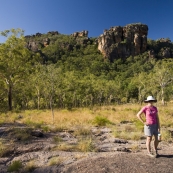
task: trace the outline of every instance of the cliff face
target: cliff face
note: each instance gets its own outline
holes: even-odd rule
[[[98,37],[98,48],[105,58],[107,58],[111,60],[115,59],[119,57],[127,57],[131,55],[137,55],[146,51],[147,47],[147,40],[148,30],[148,26],[144,24],[130,24],[123,27],[119,26],[115,27],[112,27],[108,30],[104,30],[104,33]]]

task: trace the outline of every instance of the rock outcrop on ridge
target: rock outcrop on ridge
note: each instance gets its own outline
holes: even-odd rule
[[[84,30],[72,33],[73,34],[67,35],[61,34],[57,31],[50,31],[45,34],[37,33],[34,35],[29,35],[25,36],[26,40],[26,47],[33,52],[40,52],[41,56],[45,58],[43,49],[49,46],[52,47],[53,45],[55,51],[54,55],[58,54],[58,56],[65,54],[68,50],[70,52],[74,50],[80,50],[80,48],[85,49],[88,45],[93,45],[95,49],[98,49],[98,53],[102,54],[105,59],[109,59],[112,63],[116,59],[120,58],[125,59],[131,56],[135,56],[146,52],[146,56],[150,58],[154,58],[158,59],[165,58],[173,58],[173,44],[169,38],[162,38],[155,40],[147,39],[149,27],[145,24],[139,23],[135,23],[133,24],[129,24],[125,26],[116,26],[109,29],[104,30],[103,34],[98,37],[93,38],[88,36],[89,30]],[[62,53],[56,53],[55,47],[57,47],[57,50]],[[60,57],[56,59],[62,59]]]
[[[112,27],[108,30],[104,30],[104,33],[99,36],[98,39],[98,48],[105,58],[112,60],[119,57],[128,57],[131,55],[137,55],[146,51],[147,47],[147,43],[148,27],[147,25],[138,23],[140,24],[130,24],[123,27],[120,26]]]

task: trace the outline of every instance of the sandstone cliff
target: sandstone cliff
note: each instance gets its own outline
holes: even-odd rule
[[[131,55],[137,55],[146,51],[147,47],[147,42],[148,26],[144,24],[130,24],[123,27],[120,26],[112,27],[108,30],[104,30],[104,33],[99,36],[98,39],[98,48],[105,58],[107,58],[111,60],[115,59],[119,57],[127,57]]]

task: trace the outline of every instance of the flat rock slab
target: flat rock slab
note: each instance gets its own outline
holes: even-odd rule
[[[61,171],[63,173],[97,173],[95,172],[102,173],[152,173],[172,173],[173,169],[173,154],[163,154],[161,155],[157,158],[151,158],[145,154],[124,153],[116,153],[112,154],[108,154],[104,156],[89,158],[91,159],[85,159],[75,163]]]

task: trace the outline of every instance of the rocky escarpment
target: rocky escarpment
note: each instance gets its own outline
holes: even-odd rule
[[[148,30],[148,26],[144,24],[130,24],[123,27],[120,26],[112,27],[108,30],[104,30],[104,33],[99,36],[98,39],[98,48],[105,58],[112,60],[119,57],[128,57],[131,55],[137,55],[146,51],[147,47],[147,40]]]
[[[30,50],[34,52],[41,52],[41,49],[50,45],[51,39],[55,36],[61,34],[57,31],[50,31],[45,34],[37,33],[33,35],[27,35],[25,36],[27,43],[26,42],[26,47]],[[80,32],[75,32],[69,36],[69,42],[61,42],[60,44],[60,41],[58,46],[62,48],[62,49],[66,49],[70,51],[74,50],[74,48],[80,48],[81,44],[83,46],[87,45],[90,40],[90,38],[88,38],[88,31],[86,30],[84,30]],[[73,40],[73,44],[69,43]],[[53,42],[52,44],[54,44]]]
[[[34,52],[36,52],[40,51],[41,48],[46,47],[50,44],[50,41],[49,36],[51,36],[57,35],[60,33],[57,31],[51,31],[47,32],[47,35],[48,37],[42,39],[38,41],[37,40],[36,42],[37,38],[42,38],[40,37],[44,34],[39,33],[39,32],[33,35],[26,35],[25,37],[27,40],[26,47],[30,50]]]
[[[80,32],[75,32],[72,34],[71,35],[75,37],[88,37],[88,31],[86,30],[84,30]]]
[[[61,34],[57,31],[50,31],[45,34],[37,33],[33,35],[29,35],[25,36],[26,40],[26,47],[33,52],[40,52],[40,53],[44,60],[50,58],[46,54],[46,47],[50,46],[51,51],[51,47],[55,47],[52,50],[52,57],[58,56],[57,59],[61,59],[61,56],[70,52],[74,50],[83,50],[89,45],[93,45],[94,49],[98,49],[98,53],[100,52],[103,56],[111,61],[118,58],[122,58],[126,59],[130,56],[138,55],[146,52],[146,57],[148,52],[148,58],[157,58],[155,59],[169,58],[173,57],[173,44],[169,38],[163,38],[156,40],[147,39],[148,31],[148,26],[144,24],[139,23],[135,24],[129,24],[123,27],[119,26],[112,27],[108,30],[104,30],[104,33],[99,36],[98,38],[94,38],[88,37],[88,31],[86,30],[75,32],[69,35],[65,35]],[[48,55],[50,56],[50,50]]]

